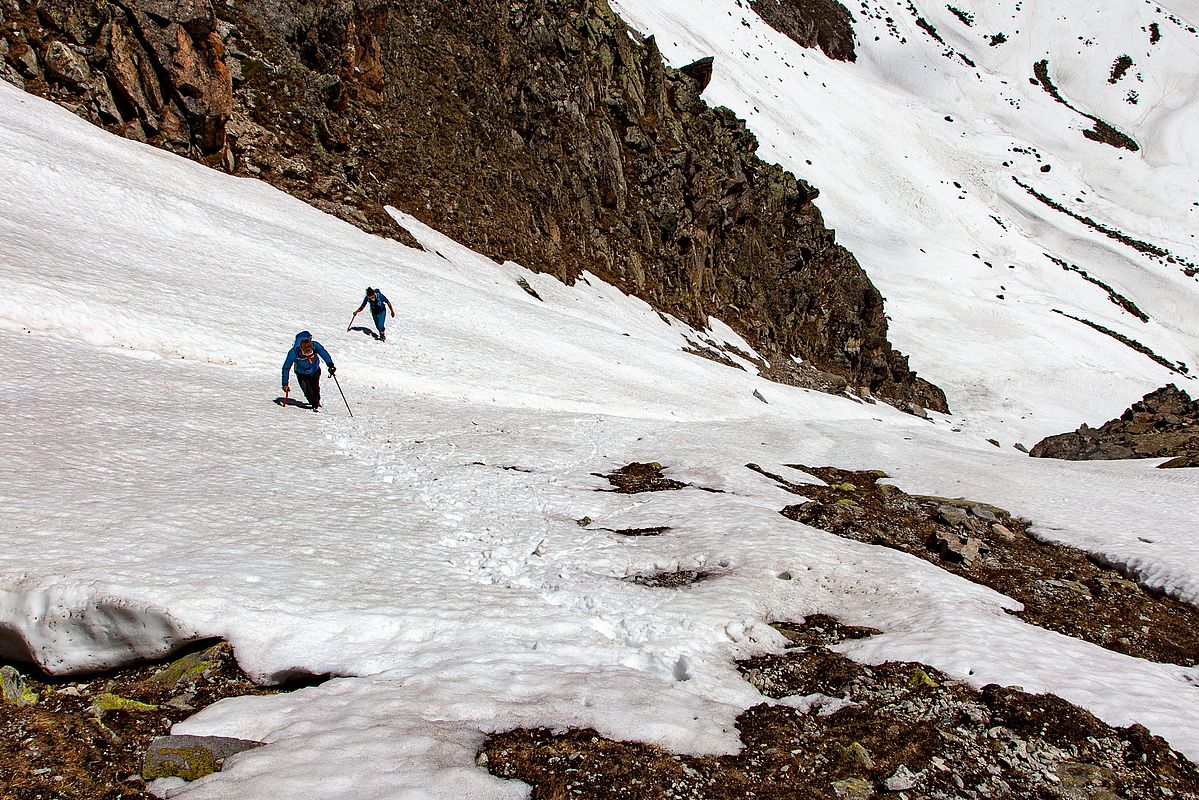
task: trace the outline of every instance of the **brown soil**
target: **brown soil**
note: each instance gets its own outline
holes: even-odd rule
[[[257,686],[239,669],[229,646],[223,643],[205,659],[210,663],[201,673],[174,685],[152,679],[172,662],[161,662],[69,680],[29,674],[27,665],[17,665],[29,687],[40,697],[35,705],[21,708],[0,702],[0,800],[49,800],[55,798],[78,800],[111,800],[147,797],[140,774],[143,755],[153,738],[168,734],[172,724],[221,699],[233,696],[274,693],[279,690]],[[105,693],[151,705],[153,709],[133,711],[108,711],[99,716],[93,705]]]
[[[876,471],[856,472],[827,467],[792,466],[826,481],[830,485],[795,484],[750,465],[811,502],[786,507],[782,513],[789,518],[854,540],[890,547],[912,554],[958,575],[1006,594],[1025,606],[1018,616],[1030,623],[1102,646],[1107,649],[1154,661],[1190,666],[1199,664],[1199,608],[1148,591],[1114,569],[1094,562],[1081,550],[1039,541],[1027,533],[1029,523],[1002,509],[970,501],[908,495],[896,487],[876,483],[884,474]],[[978,544],[978,556],[967,564],[943,546],[949,538]]]
[[[663,466],[657,462],[642,463],[633,462],[608,474],[594,473],[595,476],[606,478],[615,488],[613,492],[631,494],[658,491],[676,490],[686,488],[688,484],[667,478],[662,474]]]
[[[744,750],[733,756],[683,757],[652,745],[614,741],[587,729],[555,734],[545,729],[508,731],[489,738],[478,759],[496,775],[532,784],[534,800],[634,798],[638,800],[764,798],[906,797],[971,799],[981,797],[1132,799],[1169,797],[1199,798],[1199,770],[1139,725],[1124,729],[1111,728],[1083,710],[1051,695],[1034,695],[993,685],[977,692],[924,665],[896,662],[870,668],[823,649],[762,657],[740,664],[746,677],[767,696],[824,694],[843,698],[851,703],[830,714],[762,704],[745,711],[736,719]]]
[[[644,586],[656,588],[680,588],[691,585],[716,577],[717,573],[701,570],[679,570],[660,572],[630,576],[624,580]]]
[[[632,536],[636,537],[647,536],[657,536],[672,530],[667,526],[656,526],[652,527],[617,529],[613,529],[612,532],[625,536]]]
[[[1057,102],[1088,119],[1093,123],[1093,128],[1083,131],[1084,136],[1095,141],[1135,152],[1139,151],[1140,147],[1132,138],[1096,116],[1078,109],[1063,97],[1050,76],[1047,58],[1034,64],[1033,70],[1037,80],[1043,89]]]

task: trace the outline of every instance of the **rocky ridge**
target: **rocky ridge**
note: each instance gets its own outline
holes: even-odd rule
[[[823,223],[813,186],[756,157],[757,140],[729,110],[706,106],[700,96],[712,72],[709,59],[677,70],[665,65],[654,41],[632,32],[603,0],[509,0],[464,5],[436,0],[356,0],[333,5],[299,0],[247,0],[213,5],[207,0],[4,0],[0,32],[1,77],[65,105],[97,124],[242,175],[258,177],[370,232],[403,237],[381,206],[394,204],[481,252],[573,281],[587,270],[702,330],[710,315],[726,321],[769,361],[768,377],[785,382],[882,398],[904,408],[948,410],[943,393],[911,372],[906,358],[889,345],[882,298],[853,257]],[[848,58],[853,38],[846,18],[813,25],[811,42]],[[795,23],[807,6],[775,2]]]
[[[950,800],[1005,797],[1102,800],[1121,798],[1193,798],[1199,796],[1199,769],[1140,725],[1117,729],[1059,698],[991,684],[978,691],[925,665],[905,661],[866,666],[827,649],[825,645],[878,632],[844,626],[818,614],[801,623],[775,626],[793,643],[789,650],[742,661],[739,670],[767,700],[741,713],[736,721],[743,747],[737,755],[685,757],[648,744],[615,741],[590,730],[552,731],[544,729],[504,731],[490,738],[477,759],[494,774],[531,783],[533,800],[567,797],[596,799],[743,798],[924,798]]]
[[[1034,457],[1070,460],[1101,460],[1147,458],[1170,458],[1160,468],[1199,467],[1199,401],[1192,400],[1186,392],[1171,384],[1147,394],[1116,419],[1111,420],[1096,429],[1083,424],[1076,431],[1047,437],[1032,448],[1030,455]]]

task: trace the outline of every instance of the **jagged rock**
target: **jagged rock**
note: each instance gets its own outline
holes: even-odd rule
[[[50,44],[46,52],[44,61],[47,73],[52,77],[73,86],[78,86],[86,82],[90,77],[90,70],[85,59],[75,52],[66,44],[59,40]]]
[[[916,786],[919,777],[915,774],[904,765],[900,765],[896,769],[893,774],[884,781],[884,786],[888,791],[897,792],[910,790]]]
[[[867,749],[859,742],[855,741],[843,749],[843,756],[846,760],[863,768],[868,770],[875,768],[875,761]]]
[[[1174,385],[1169,385],[1146,395],[1122,414],[1120,418],[1109,421],[1098,428],[1092,428],[1084,423],[1074,432],[1047,437],[1031,449],[1030,456],[1071,460],[1097,460],[1139,458],[1172,458],[1160,467],[1178,467],[1199,466],[1199,403]]]
[[[44,65],[47,76],[58,84],[55,100],[90,111],[96,124],[110,125],[115,132],[203,159],[225,152],[225,126],[232,113],[232,77],[227,67],[213,7],[208,0],[140,0],[124,4],[111,0],[42,0],[38,3],[18,2],[20,11],[45,26],[36,32],[36,40],[46,42]],[[16,41],[7,42],[13,53],[9,58],[28,79],[37,78],[36,52],[16,49]],[[63,87],[75,93],[70,97],[61,97]],[[42,91],[35,82],[26,88]]]
[[[856,53],[854,48],[855,38],[852,25],[853,17],[847,8],[835,0],[750,0],[751,7],[769,25],[790,38],[801,46],[809,48],[819,48],[829,57],[837,60],[856,61]]]
[[[156,710],[158,706],[120,696],[109,692],[105,692],[98,695],[93,698],[92,708],[97,717],[101,717],[107,712],[113,711],[142,712]]]
[[[196,682],[205,672],[213,667],[222,651],[228,645],[218,644],[203,650],[185,655],[173,661],[151,676],[147,682],[161,686],[173,688]]]
[[[868,781],[861,778],[853,777],[834,781],[830,783],[837,797],[849,800],[867,800],[875,795],[873,785]]]
[[[263,746],[262,742],[226,737],[177,735],[156,738],[149,746],[143,761],[142,776],[146,781],[160,778],[175,777],[192,781],[221,770],[226,759],[237,753]]]
[[[680,68],[681,72],[696,81],[698,85],[698,89],[701,93],[711,81],[713,70],[714,57],[709,56],[698,60]]]
[[[19,707],[25,707],[35,705],[39,699],[37,693],[28,687],[22,675],[12,666],[0,667],[0,701]]]
[[[964,509],[956,506],[948,505],[943,505],[937,508],[937,515],[938,519],[946,524],[957,527],[969,527],[970,523],[970,517],[968,512]]]
[[[991,526],[991,530],[994,535],[1003,542],[1011,542],[1015,540],[1016,536],[1011,530],[1002,524],[998,523],[993,523]]]
[[[930,538],[928,544],[929,548],[936,552],[944,559],[962,564],[968,568],[979,556],[981,549],[979,541],[972,537],[962,537],[948,531],[938,530]]]
[[[38,78],[41,74],[36,54],[30,46],[22,41],[10,42],[9,52],[7,58],[22,76],[26,78]]]
[[[971,514],[985,521],[993,523],[998,523],[999,519],[995,512],[986,506],[980,505],[974,505],[969,508]]]

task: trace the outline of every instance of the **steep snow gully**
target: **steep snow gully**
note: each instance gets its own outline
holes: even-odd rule
[[[1118,409],[1168,371],[1044,313],[1074,276],[1055,266],[1016,282],[1036,320],[990,313],[981,267],[955,235],[898,238],[905,211],[852,193],[831,157],[817,175],[830,216],[878,275],[907,349],[961,402],[962,415],[921,420],[888,407],[786,387],[683,352],[700,334],[591,278],[570,287],[511,263],[497,265],[397,211],[424,251],[372,237],[254,181],[236,179],[94,129],[57,107],[0,85],[0,350],[8,355],[0,375],[0,470],[4,544],[0,551],[0,652],[59,674],[120,665],[202,637],[227,638],[247,672],[266,682],[304,672],[339,678],[285,695],[225,699],[173,729],[266,741],[201,781],[156,786],[173,797],[526,797],[528,787],[491,776],[474,761],[487,733],[524,726],[591,727],[607,736],[653,742],[683,754],[736,751],[735,717],[764,699],[731,662],[779,650],[786,642],[767,622],[823,613],[884,634],[836,646],[857,661],[920,660],[976,687],[990,682],[1060,695],[1118,726],[1139,721],[1190,758],[1199,757],[1199,670],[1132,658],[1020,621],[1014,600],[907,554],[842,538],[779,515],[798,498],[746,464],[803,482],[793,463],[885,470],[908,493],[984,499],[1031,520],[1036,535],[1082,548],[1184,601],[1199,602],[1199,546],[1193,535],[1199,476],[1146,461],[1069,463],[1029,459],[1009,444],[1074,427],[1080,410]],[[1185,276],[1115,255],[1106,237],[1049,232],[1034,202],[1016,188],[1003,196],[1027,211],[1016,225],[1090,250],[1104,280],[1128,292],[1136,275],[1153,275],[1133,296],[1160,325],[1137,333],[1174,358],[1195,363],[1194,319],[1184,314]],[[333,355],[356,417],[279,408],[278,365],[297,330],[311,329]],[[386,345],[343,327],[366,285],[381,286],[398,310]],[[660,463],[685,489],[621,495],[598,475],[634,461]],[[642,585],[625,578],[672,569],[704,570],[711,578],[678,591]],[[1136,225],[1176,248],[1174,217],[1154,218],[1147,200]],[[945,272],[917,277],[919,246],[941,246]],[[1096,101],[1088,106],[1130,130],[1151,157],[1156,140]],[[713,89],[733,106],[735,77],[720,57]],[[856,66],[806,59],[815,75],[870,65],[869,46]],[[703,336],[749,349],[716,320]],[[890,105],[868,93],[852,105],[881,115]],[[660,536],[628,538],[612,530],[668,526]],[[653,24],[678,25],[678,10],[663,2]],[[728,27],[706,29],[705,47],[732,38]],[[1098,289],[1089,309],[1120,314]],[[1016,253],[1039,241],[1000,237]],[[700,3],[694,21],[728,10]],[[665,53],[685,42],[658,32]],[[745,35],[769,36],[750,18]]]

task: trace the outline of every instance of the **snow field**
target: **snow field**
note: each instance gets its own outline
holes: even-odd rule
[[[1170,8],[1132,0],[1074,5],[1044,2],[952,3],[975,20],[968,27],[943,4],[915,2],[916,12],[935,26],[945,45],[919,28],[906,0],[846,3],[855,20],[858,62],[832,62],[818,50],[805,50],[764,23],[747,5],[734,0],[614,0],[613,6],[636,30],[654,35],[665,57],[675,66],[715,54],[714,76],[704,98],[745,118],[762,143],[760,154],[810,181],[822,191],[816,203],[886,297],[893,344],[911,357],[913,369],[945,390],[959,426],[974,436],[1029,444],[1087,421],[1099,425],[1147,392],[1173,381],[1189,391],[1190,381],[1101,333],[1052,312],[1055,308],[1115,330],[1196,371],[1199,360],[1199,319],[1194,312],[1199,286],[1176,266],[1159,263],[1040,203],[1012,181],[1013,176],[1082,215],[1196,262],[1199,180],[1194,140],[1183,133],[1199,111],[1194,92],[1199,71],[1199,38],[1185,29],[1199,15],[1188,5],[1172,23]],[[1132,135],[1143,148],[1136,154],[1083,138],[1091,121],[1059,104],[1030,81],[1034,62],[1047,58],[1054,83],[1069,102]],[[1110,302],[1104,291],[1049,261],[1046,254],[1079,266],[1137,303],[1153,320],[1146,325]],[[1116,85],[1108,83],[1114,58],[1126,52],[1136,63]],[[1159,21],[1162,40],[1150,46],[1148,24]],[[1123,99],[1133,85],[1140,94],[1136,106]],[[999,31],[1008,41],[991,47],[988,37]]]
[[[511,264],[499,267],[401,215],[428,253],[373,238],[255,182],[233,179],[92,129],[66,112],[0,84],[0,229],[0,346],[10,357],[0,376],[4,541],[0,554],[0,653],[30,655],[56,673],[120,664],[193,638],[225,636],[250,674],[275,680],[302,672],[344,676],[285,696],[224,700],[173,729],[268,741],[195,784],[156,787],[177,797],[514,798],[528,791],[473,764],[485,733],[524,725],[591,726],[608,736],[652,741],[680,752],[729,752],[738,746],[732,720],[762,698],[734,669],[731,660],[782,646],[767,622],[821,612],[885,630],[884,636],[843,646],[856,659],[918,659],[977,685],[993,682],[1058,693],[1117,725],[1139,720],[1192,758],[1198,754],[1196,670],[1139,661],[1025,624],[1007,614],[1013,601],[899,552],[859,544],[789,521],[777,512],[800,499],[743,466],[751,461],[781,473],[789,462],[886,469],[906,491],[977,497],[1037,520],[1039,530],[1136,566],[1148,581],[1194,602],[1199,596],[1191,510],[1199,478],[1153,470],[1153,463],[1077,464],[1036,462],[953,431],[953,417],[926,422],[890,409],[781,386],[681,353],[684,329],[596,280],[570,288]],[[324,416],[273,405],[282,356],[301,327],[328,346],[356,415],[349,420],[328,381]],[[620,496],[596,475],[635,460],[662,462],[671,477],[712,489]],[[344,328],[367,283],[382,287],[398,310],[385,346]],[[699,567],[719,575],[683,590],[653,589],[621,580],[635,573]],[[668,524],[662,536],[628,539],[601,529]],[[519,274],[546,300],[535,301],[515,285]]]

